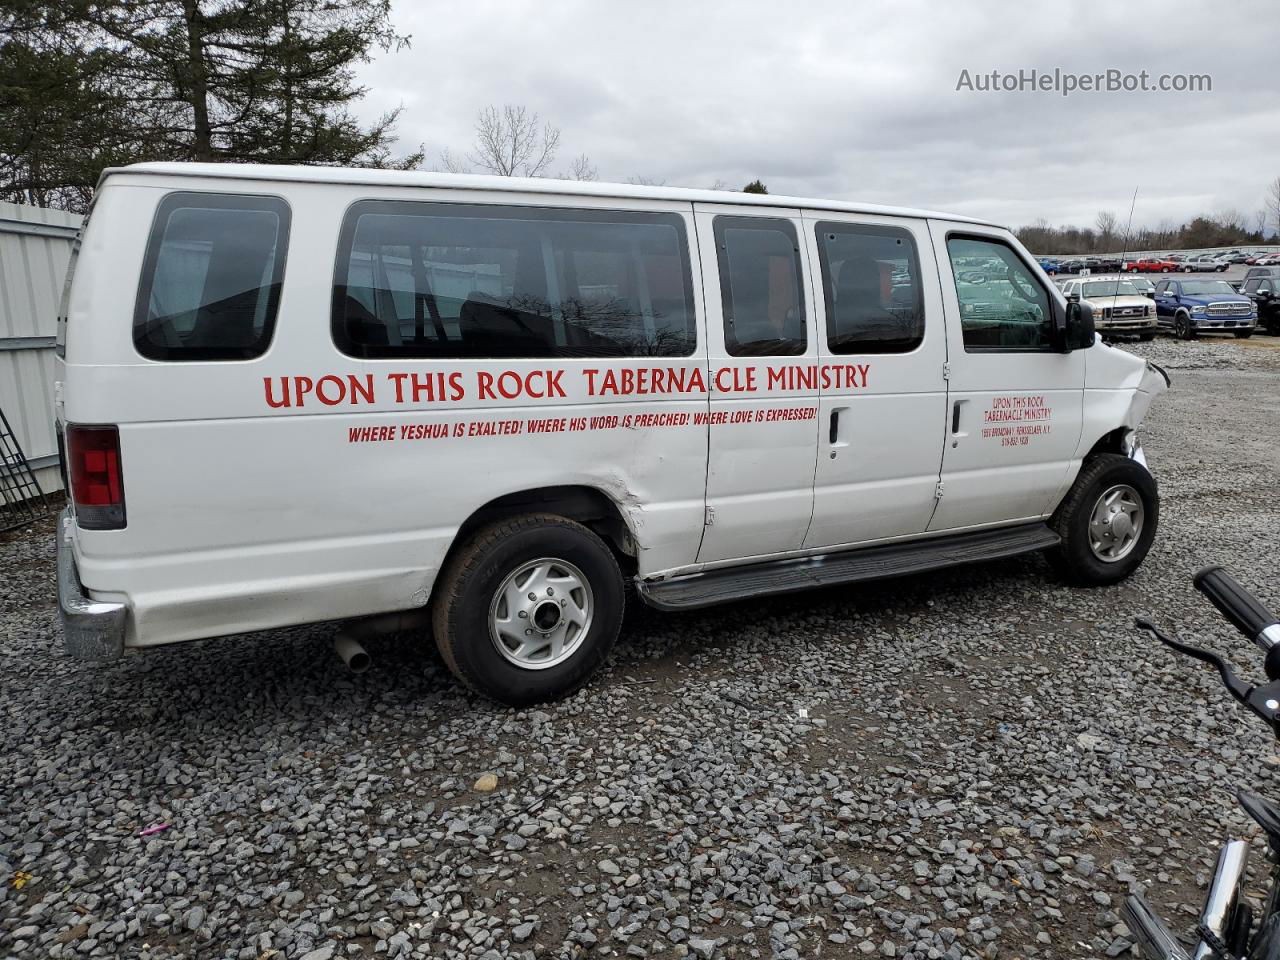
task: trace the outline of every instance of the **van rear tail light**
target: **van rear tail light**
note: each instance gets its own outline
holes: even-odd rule
[[[125,507],[118,428],[114,426],[84,426],[68,425],[66,433],[68,464],[77,525],[93,531],[125,528]]]

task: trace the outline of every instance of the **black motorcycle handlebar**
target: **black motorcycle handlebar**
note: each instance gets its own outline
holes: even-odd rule
[[[1193,583],[1241,633],[1251,640],[1258,641],[1264,630],[1280,621],[1276,616],[1272,613],[1221,566],[1213,565],[1203,568],[1195,574]]]

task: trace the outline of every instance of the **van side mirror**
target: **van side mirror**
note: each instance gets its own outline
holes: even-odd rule
[[[1088,302],[1082,302],[1077,298],[1067,303],[1062,316],[1061,328],[1055,322],[1055,333],[1059,334],[1057,347],[1059,352],[1066,353],[1080,349],[1087,349],[1093,345],[1095,337],[1095,326],[1092,309]]]

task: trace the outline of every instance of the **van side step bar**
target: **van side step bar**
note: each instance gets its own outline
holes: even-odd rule
[[[679,577],[663,581],[637,582],[637,592],[644,602],[660,610],[673,611],[697,609],[739,599],[901,576],[966,564],[1010,557],[1055,547],[1061,540],[1044,522],[944,536],[919,541],[864,548],[806,558],[770,561]]]

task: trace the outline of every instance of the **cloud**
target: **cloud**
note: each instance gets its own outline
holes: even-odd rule
[[[1232,207],[1249,214],[1261,206],[1267,182],[1280,175],[1280,107],[1274,76],[1275,51],[1280,48],[1280,19],[1266,0],[1247,0],[1220,14],[1183,0],[1118,5],[972,2],[709,2],[654,0],[641,4],[495,0],[400,2],[392,9],[395,26],[414,35],[411,49],[379,56],[361,72],[370,93],[360,108],[369,116],[403,103],[399,132],[404,144],[466,153],[478,110],[489,104],[523,103],[562,129],[560,166],[586,152],[606,180],[637,175],[702,187],[719,179],[736,186],[760,176],[772,192],[930,207],[1022,225],[1037,218],[1088,225],[1101,208],[1125,217],[1136,186],[1135,223],[1154,223]],[[957,92],[960,74],[1056,69],[1080,73],[1210,74],[1213,90],[1201,93]]]

